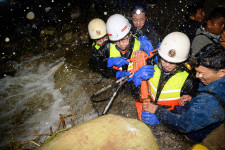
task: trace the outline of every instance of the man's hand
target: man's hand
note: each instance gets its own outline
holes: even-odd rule
[[[189,101],[193,98],[189,95],[182,95],[179,102],[178,101],[179,106],[184,106],[186,104],[184,103],[191,102]]]
[[[146,102],[145,101],[142,105],[143,111],[147,111],[151,113],[155,113],[155,112],[158,107],[159,106],[152,103]]]

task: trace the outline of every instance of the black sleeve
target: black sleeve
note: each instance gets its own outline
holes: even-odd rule
[[[160,38],[156,27],[154,23],[155,22],[149,21],[148,21],[145,26],[143,30],[144,30],[144,35],[146,35],[151,42],[154,48],[156,49],[158,45],[159,41],[160,43]]]
[[[115,77],[116,75],[117,70],[116,70],[112,68],[108,68],[107,66],[108,58],[105,58],[101,60],[101,63],[99,67],[99,70],[103,76],[108,78],[109,77]]]
[[[101,73],[104,77],[115,77],[116,73],[116,70],[112,68],[108,68],[107,65],[108,60],[109,56],[110,46],[110,42],[106,41],[101,47],[98,51],[97,53],[93,53],[93,54],[90,59],[89,62],[90,67],[97,72]]]
[[[198,90],[199,80],[196,78],[195,77],[193,74],[189,74],[189,75],[186,80],[181,90],[181,96],[184,95],[189,95],[193,97],[197,91]]]
[[[89,59],[89,63],[88,61],[90,69],[95,70],[93,71],[98,71],[100,63],[100,60],[101,56],[97,49],[93,46],[92,47],[92,53],[90,58]]]

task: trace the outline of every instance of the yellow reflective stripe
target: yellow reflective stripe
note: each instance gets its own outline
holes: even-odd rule
[[[172,89],[174,90],[169,90],[163,91],[160,93],[169,93],[180,92],[182,90],[180,89]],[[151,86],[151,90],[154,90],[156,93],[156,89],[157,90],[153,84],[149,81],[149,83]]]
[[[160,93],[171,93],[180,92],[182,90],[180,89],[174,89],[176,90],[171,90],[163,91]]]
[[[151,87],[151,92],[153,89],[156,93],[157,90],[153,84],[152,81],[151,83],[149,79],[148,81]]]
[[[92,46],[94,46],[98,51],[101,46],[97,44],[94,42],[93,42]]]
[[[116,49],[116,44],[115,43],[111,43],[110,46],[110,57],[121,57],[121,56],[120,52]],[[134,52],[139,50],[140,48],[140,43],[135,37],[135,40],[133,50],[131,57],[132,59],[133,55]],[[133,68],[133,62],[130,62],[128,66],[128,71],[132,70]],[[118,68],[121,70],[122,70],[122,67]]]
[[[120,52],[116,49],[116,44],[112,43],[110,45],[110,57],[121,57],[121,56]]]
[[[182,88],[185,81],[189,74],[185,71],[181,72],[179,72],[175,74],[175,75],[170,78],[164,86],[163,89],[160,94],[159,99],[165,100],[169,100],[169,99],[173,100],[181,98],[180,97],[180,92]],[[151,92],[153,97],[155,97],[157,93],[158,83],[160,78],[161,72],[157,65],[154,66],[155,71],[153,77],[149,79],[150,86]]]
[[[159,101],[170,101],[180,99],[180,95],[179,97],[169,98],[161,98],[157,100]],[[154,101],[155,99],[155,97],[152,93],[151,91],[151,96],[153,99]]]
[[[139,50],[140,48],[140,43],[136,37],[135,39],[133,51],[134,52]],[[133,57],[133,53],[132,52],[132,56],[131,59]]]

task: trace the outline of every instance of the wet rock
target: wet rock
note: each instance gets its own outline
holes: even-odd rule
[[[73,128],[66,132],[56,137],[51,141],[41,146],[38,150],[48,150],[52,149],[56,150],[67,149],[83,149],[90,150],[94,149],[105,150],[105,149],[110,150],[117,149],[115,150],[138,149],[159,150],[159,147],[156,141],[149,128],[142,122],[135,119],[131,119],[119,116],[111,115],[106,115],[84,123],[78,126]]]

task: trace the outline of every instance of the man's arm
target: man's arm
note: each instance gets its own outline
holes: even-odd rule
[[[199,83],[199,81],[194,75],[190,74],[189,74],[186,80],[183,85],[182,89],[181,90],[181,96],[184,95],[189,95],[193,97],[197,91]]]
[[[175,129],[181,132],[187,132],[196,131],[204,128],[217,122],[221,122],[223,119],[224,112],[221,110],[223,109],[215,98],[214,96],[204,93],[202,93],[192,99],[190,103],[190,107],[187,112],[186,112],[181,115],[171,113],[171,112],[159,107],[156,109],[155,114],[162,123],[167,125],[174,129]]]

